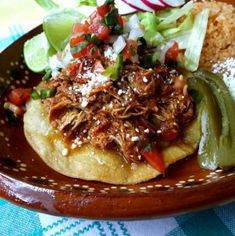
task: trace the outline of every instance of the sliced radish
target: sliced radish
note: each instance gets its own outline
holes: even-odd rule
[[[133,3],[132,0],[121,0],[124,2],[130,6],[130,7],[134,8],[139,11],[147,11],[152,12],[155,10],[151,8],[144,4],[142,0],[135,0]]]
[[[185,0],[159,0],[160,2],[168,7],[177,7],[181,6],[185,4]]]
[[[115,4],[118,9],[120,15],[125,15],[133,13],[137,11],[136,8],[131,7],[130,5],[121,0],[115,0]],[[97,5],[100,6],[104,4],[105,4],[106,0],[96,0]]]
[[[165,5],[161,2],[159,0],[153,1],[155,0],[142,0],[143,3],[149,7],[154,10],[160,10],[166,7],[166,5]]]
[[[115,0],[115,4],[118,9],[119,14],[121,15],[125,15],[130,14],[136,12],[136,9],[130,6],[130,5],[125,3],[124,1],[120,0]]]
[[[103,5],[106,1],[107,0],[96,0],[97,6],[99,6]]]

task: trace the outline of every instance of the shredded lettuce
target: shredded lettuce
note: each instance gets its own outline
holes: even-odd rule
[[[181,8],[167,8],[163,10],[153,13],[148,12],[142,13],[138,13],[138,17],[145,30],[145,33],[144,37],[148,44],[155,47],[163,44],[171,39],[172,41],[176,37],[178,37],[193,27],[193,17],[191,11],[193,7],[193,1],[190,1]],[[176,21],[183,16],[186,16],[182,23],[179,25],[177,25]]]
[[[81,6],[84,6],[82,5],[87,6],[96,6],[97,4],[96,5],[96,0],[81,0],[79,1]]]
[[[47,11],[51,11],[56,10],[62,7],[62,8],[66,7],[77,6],[96,6],[96,0],[67,0],[63,2],[62,0],[35,0],[41,7]]]
[[[206,33],[209,15],[209,9],[203,9],[201,12],[196,15],[193,27],[189,38],[187,47],[185,52],[184,63],[184,67],[189,71],[196,71],[199,65],[199,63],[201,52],[203,45]]]
[[[189,11],[190,13],[193,7],[193,1],[190,1],[181,8],[176,8],[168,10],[165,13],[164,18],[162,18],[162,21],[161,20],[162,15],[160,15],[160,19],[158,16],[157,20],[159,21],[160,20],[161,22],[160,23],[157,27],[158,31],[159,30],[166,25],[168,25],[175,22],[180,18],[185,15],[188,15]]]
[[[191,12],[190,12],[181,24],[177,27],[173,28],[169,28],[161,32],[163,36],[167,39],[174,39],[176,37],[180,36],[184,33],[192,29],[193,25],[193,17]]]
[[[54,10],[59,8],[59,5],[57,4],[52,0],[35,0],[42,8],[48,11]]]
[[[190,71],[194,71],[198,68],[201,52],[206,32],[209,14],[209,10],[207,9],[202,10],[194,19],[192,12],[192,9],[194,5],[193,1],[190,1],[181,8],[169,8],[153,13],[148,12],[142,13],[137,13],[141,24],[144,28],[144,38],[149,46],[156,47],[156,51],[161,50],[161,47],[165,45],[169,42],[173,42],[174,41],[178,43],[180,49],[186,49],[184,58],[182,57],[181,65]],[[177,22],[184,17],[180,24]]]
[[[187,31],[181,34],[176,36],[169,40],[169,41],[173,41],[177,42],[180,50],[182,49],[186,49],[189,41],[189,38],[191,34],[191,30],[190,30],[188,31]]]
[[[157,46],[163,43],[164,42],[164,38],[161,34],[161,33],[157,31],[157,27],[158,21],[156,16],[154,13],[146,12],[144,13],[139,13],[138,16],[140,20],[141,25],[145,26],[144,27],[145,34],[144,35],[145,40],[147,41],[149,45],[153,46]]]

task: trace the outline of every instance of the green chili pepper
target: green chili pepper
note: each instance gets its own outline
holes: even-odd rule
[[[40,91],[40,95],[41,99],[44,99],[52,97],[55,95],[55,89],[41,89]]]
[[[72,54],[81,52],[83,49],[87,47],[88,43],[87,41],[84,41],[75,46],[71,47],[71,52]]]
[[[217,165],[217,158],[219,146],[219,140],[221,132],[221,116],[220,111],[214,96],[208,84],[200,79],[190,78],[189,81],[189,86],[190,90],[195,90],[199,92],[199,93],[203,95],[203,101],[205,105],[202,105],[201,121],[202,131],[202,136],[199,147],[198,157],[200,165],[204,168],[211,169],[216,169]]]
[[[33,89],[32,91],[31,94],[32,99],[36,100],[39,99],[44,99],[49,98],[54,96],[56,91],[54,90],[56,89],[52,89],[42,88],[37,90]]]
[[[110,77],[110,79],[114,80],[118,80],[120,76],[122,70],[123,64],[123,57],[120,53],[117,57],[117,58],[115,63],[111,65],[106,68],[103,74],[105,76]]]
[[[46,68],[46,73],[43,77],[42,80],[44,81],[48,81],[51,77],[52,71],[49,67],[47,70]]]
[[[35,100],[36,100],[40,99],[40,95],[37,90],[33,89],[32,88],[31,94],[31,98]]]
[[[235,166],[235,128],[234,124],[235,118],[235,103],[230,92],[228,88],[221,77],[217,75],[211,73],[207,71],[200,70],[194,73],[195,77],[204,81],[209,85],[211,90],[213,93],[218,105],[220,111],[221,119],[221,131],[219,139],[219,146],[218,153],[216,156],[216,161],[218,166],[222,168],[227,169]],[[216,117],[214,114],[213,118],[216,119]]]
[[[91,37],[89,41],[90,42],[94,43],[96,45],[100,45],[101,44],[101,40],[98,39],[96,35],[92,34],[94,35],[91,35]]]
[[[111,27],[116,26],[114,25],[118,24],[118,16],[119,18],[118,10],[115,8],[113,8],[110,12],[106,14],[103,20],[103,23],[108,26]]]
[[[202,127],[202,136],[199,147],[198,159],[200,165],[204,168],[213,170],[219,167],[226,169],[235,166],[235,126],[232,124],[235,119],[235,103],[228,89],[223,80],[220,76],[213,74],[209,72],[200,70],[194,73],[192,78],[188,79],[190,91],[194,91],[194,97],[195,95],[195,91],[200,94],[200,100],[204,102],[203,110],[201,115]]]
[[[151,68],[157,65],[156,64],[156,63],[158,59],[158,54],[156,53],[152,53],[154,54],[145,54],[143,57],[143,61],[142,59],[143,65],[143,67],[146,68]]]

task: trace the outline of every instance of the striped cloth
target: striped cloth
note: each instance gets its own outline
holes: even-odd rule
[[[0,200],[0,236],[35,236],[39,235],[54,236],[112,236],[166,236],[230,236],[235,235],[235,203],[195,213],[187,214],[180,216],[161,219],[140,221],[100,221],[84,220],[72,218],[50,216],[45,214],[30,211],[14,205],[3,200]]]
[[[201,236],[226,236],[235,235],[235,203],[233,203],[215,208],[194,213],[162,219],[139,221],[100,221],[84,220],[71,218],[50,216],[48,215],[27,210],[0,199],[0,236],[33,236],[37,235],[58,236],[78,236],[82,235],[87,236],[143,236]],[[8,28],[1,28],[0,35],[0,51],[5,48],[40,22],[31,22],[30,24],[24,25],[14,25]]]

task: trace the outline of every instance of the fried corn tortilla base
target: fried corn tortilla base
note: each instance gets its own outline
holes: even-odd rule
[[[61,134],[57,134],[51,125],[48,120],[48,113],[43,108],[41,101],[31,100],[27,105],[27,110],[24,116],[24,129],[25,135],[29,143],[32,147],[46,164],[56,171],[64,175],[85,180],[92,180],[115,184],[134,184],[152,179],[161,174],[161,173],[153,168],[148,164],[144,162],[136,165],[127,164],[117,152],[105,150],[101,150],[93,146],[88,144],[72,150],[63,140]],[[166,165],[167,166],[193,153],[197,148],[201,134],[200,131],[200,122],[196,119],[190,127],[186,129],[182,139],[177,141],[169,147],[163,150],[162,152]],[[62,155],[64,148],[69,150],[67,155]]]

